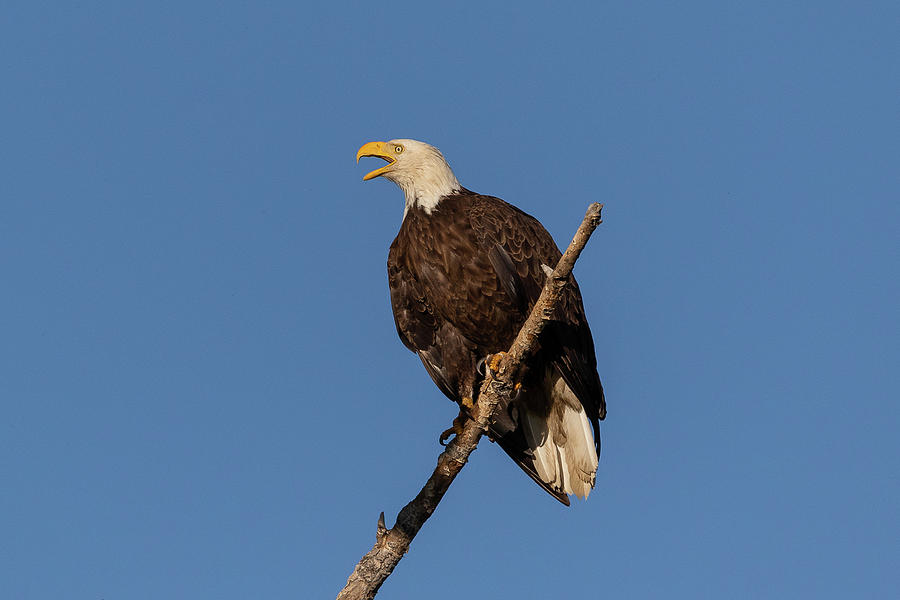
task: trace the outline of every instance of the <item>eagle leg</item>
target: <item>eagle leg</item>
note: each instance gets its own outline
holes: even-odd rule
[[[487,357],[487,359],[484,363],[488,373],[492,375],[494,372],[498,371],[501,361],[508,353],[501,351]],[[522,386],[521,381],[514,384],[515,395],[510,399],[516,400],[521,392]]]
[[[439,443],[443,446],[447,446],[447,440],[453,435],[457,436],[461,434],[465,422],[470,416],[468,411],[475,407],[472,398],[464,397],[461,402],[459,414],[454,420],[452,426],[441,433],[439,437]]]

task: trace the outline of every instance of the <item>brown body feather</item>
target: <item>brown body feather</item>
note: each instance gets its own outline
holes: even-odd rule
[[[547,280],[543,264],[553,269],[562,255],[550,235],[537,220],[500,199],[463,190],[444,196],[429,214],[417,206],[410,207],[389,252],[388,267],[391,298],[397,330],[403,343],[420,357],[432,379],[447,397],[459,403],[465,397],[474,398],[479,384],[477,364],[489,354],[508,350]],[[574,278],[566,288],[554,318],[542,334],[540,351],[530,359],[519,401],[534,412],[548,414],[553,408],[543,380],[557,372],[576,396],[591,423],[598,454],[600,449],[599,422],[606,412],[602,387],[598,376],[592,336],[585,317],[580,292]],[[491,427],[491,437],[538,483],[561,502],[568,504],[567,494],[551,488],[536,473],[533,454],[517,421],[517,406],[513,405]]]

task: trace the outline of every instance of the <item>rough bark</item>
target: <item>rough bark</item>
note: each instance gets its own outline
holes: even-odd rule
[[[374,598],[381,586],[407,551],[412,540],[425,522],[432,514],[445,493],[474,450],[485,431],[493,413],[504,398],[507,402],[514,394],[514,378],[535,347],[537,339],[552,314],[576,261],[594,230],[601,222],[601,204],[595,203],[589,206],[586,214],[572,241],[547,281],[529,316],[507,354],[502,356],[498,368],[489,373],[482,384],[474,411],[474,418],[466,421],[460,434],[453,439],[439,456],[436,468],[416,497],[401,510],[392,529],[386,529],[383,512],[378,519],[375,545],[357,564],[336,600],[368,600]]]

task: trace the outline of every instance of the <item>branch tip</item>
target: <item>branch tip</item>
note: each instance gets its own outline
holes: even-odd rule
[[[588,208],[586,215],[586,219],[590,219],[593,225],[595,226],[602,223],[602,210],[604,205],[600,203],[592,203]]]

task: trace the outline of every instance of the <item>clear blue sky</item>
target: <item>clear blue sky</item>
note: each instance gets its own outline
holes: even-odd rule
[[[384,263],[402,214],[402,193],[387,181],[360,181],[374,163],[356,166],[353,155],[364,141],[412,136],[441,147],[464,186],[509,200],[539,218],[564,246],[592,200],[606,203],[605,218],[577,267],[609,403],[598,483],[589,500],[565,509],[535,486],[493,444],[483,443],[381,593],[381,598],[456,598],[461,585],[484,598],[887,598],[900,589],[900,530],[898,201],[900,9],[896,2],[761,2],[536,4],[359,3],[6,2],[0,12],[0,593],[8,599],[333,598],[373,539],[380,510],[392,517],[419,489],[438,455],[437,436],[457,413],[395,336]]]

